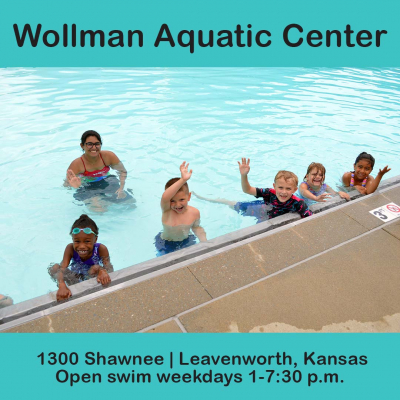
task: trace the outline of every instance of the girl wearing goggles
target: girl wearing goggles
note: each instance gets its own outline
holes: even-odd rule
[[[51,276],[58,284],[57,301],[61,301],[67,299],[73,295],[67,286],[97,276],[97,282],[106,285],[110,283],[111,279],[107,271],[112,272],[113,268],[111,264],[108,250],[106,246],[97,242],[98,232],[98,228],[94,221],[84,213],[72,226],[70,233],[73,242],[66,246],[63,259],[61,264],[55,264],[48,269]]]

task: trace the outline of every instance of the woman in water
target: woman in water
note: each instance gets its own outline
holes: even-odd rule
[[[78,189],[74,195],[75,199],[82,201],[90,205],[97,211],[104,211],[104,201],[119,202],[133,197],[124,191],[124,187],[127,174],[125,167],[116,155],[110,151],[101,150],[102,144],[101,136],[95,130],[89,130],[82,134],[80,146],[84,152],[82,156],[74,160],[70,165],[67,171],[66,183],[67,185]],[[114,176],[110,174],[110,169],[116,170],[119,176],[119,180]]]

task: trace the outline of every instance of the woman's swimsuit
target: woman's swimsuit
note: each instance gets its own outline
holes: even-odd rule
[[[307,190],[309,190],[313,195],[318,196],[326,192],[326,187],[328,186],[324,183],[318,191],[315,190],[311,188],[311,186],[305,181],[301,182],[304,183],[307,185]],[[301,199],[305,202],[307,206],[317,203],[317,201],[307,198],[301,194],[300,190],[299,189],[295,195]]]
[[[81,157],[85,170],[80,176],[85,178],[83,181],[83,186],[79,188],[74,194],[74,198],[77,200],[82,201],[88,200],[95,197],[99,197],[104,200],[111,202],[119,203],[124,202],[129,199],[133,202],[135,202],[130,194],[126,192],[126,197],[118,199],[116,193],[120,186],[120,182],[114,175],[110,175],[110,166],[106,165],[100,153],[100,157],[103,162],[104,166],[102,169],[93,171],[87,171],[83,158]]]
[[[99,153],[99,155],[104,165],[104,166],[101,170],[89,171],[86,170],[86,166],[84,162],[83,157],[80,157],[84,166],[85,170],[83,174],[80,174],[83,176],[89,179],[88,180],[88,181],[93,182],[99,181],[105,178],[109,175],[110,167],[106,165],[101,155],[101,153]]]
[[[350,187],[354,187],[354,175],[355,171],[352,171],[351,174]],[[362,187],[366,187],[366,182],[367,184],[368,177],[366,177],[363,181],[361,185]]]

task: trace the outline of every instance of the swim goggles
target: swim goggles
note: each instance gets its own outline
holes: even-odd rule
[[[71,236],[74,235],[78,234],[82,231],[86,234],[93,234],[97,237],[99,235],[94,232],[93,232],[91,228],[87,227],[88,228],[74,228],[71,232]]]

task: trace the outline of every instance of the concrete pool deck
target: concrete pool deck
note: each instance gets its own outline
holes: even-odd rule
[[[114,286],[17,319],[4,322],[0,330],[6,332],[309,332],[400,332],[400,218],[384,223],[368,211],[392,202],[400,205],[400,185],[397,177],[382,186],[376,193],[338,206],[303,220],[291,215],[288,224],[273,230],[267,229],[268,225],[258,224],[256,235],[244,236],[241,241],[234,240],[207,253],[194,253],[192,258],[178,258],[178,262],[122,282]]]

